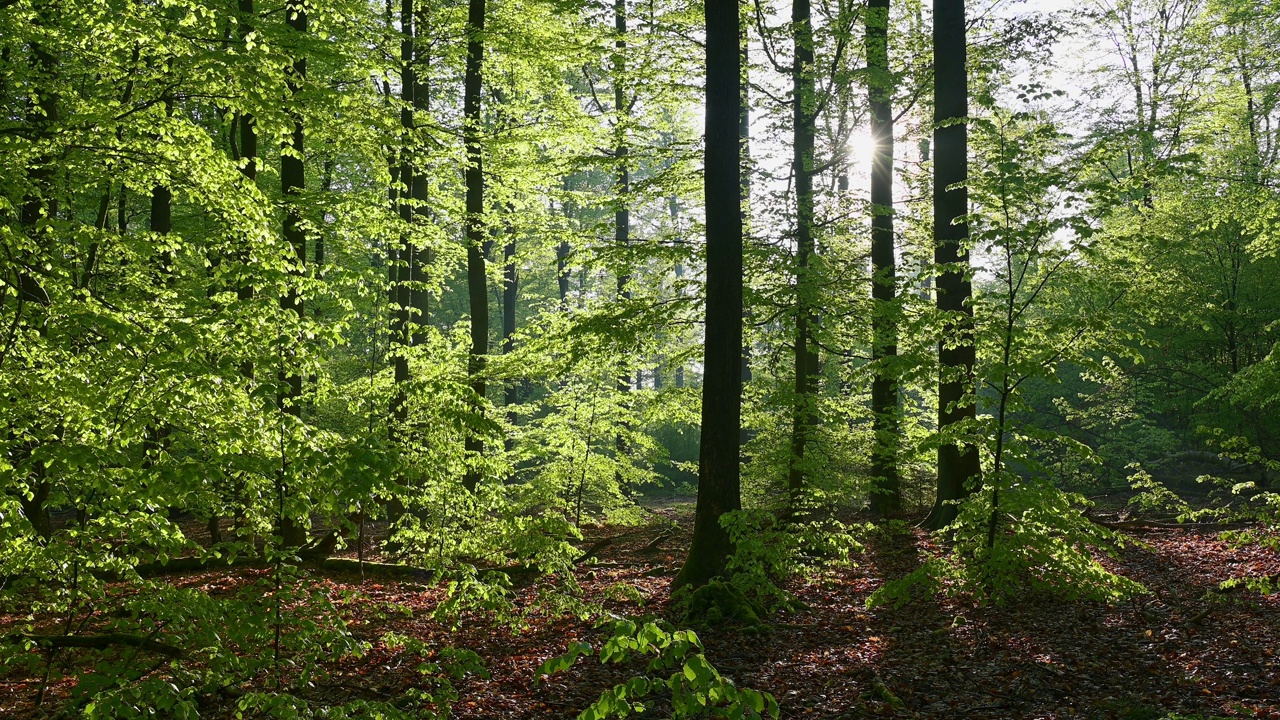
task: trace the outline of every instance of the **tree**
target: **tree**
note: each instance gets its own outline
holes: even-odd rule
[[[924,525],[938,529],[949,525],[957,515],[956,502],[966,496],[981,471],[978,448],[962,439],[966,421],[975,420],[973,314],[968,248],[967,134],[968,96],[965,5],[963,0],[934,0],[933,41],[934,56],[933,207],[934,260],[936,267],[936,307],[942,317],[943,333],[939,345],[938,426],[937,493],[935,503]]]
[[[305,139],[303,122],[297,109],[292,111],[292,131],[280,157],[282,194],[286,204],[283,228],[283,238],[292,256],[289,260],[291,274],[294,279],[280,299],[281,309],[295,314],[300,322],[305,316],[304,303],[296,283],[303,273],[307,252],[307,242],[299,200],[306,186],[305,171]],[[302,376],[296,365],[296,352],[292,345],[301,339],[296,337],[281,351],[280,388],[277,396],[278,410],[299,420],[302,413]],[[281,476],[277,479],[278,531],[284,547],[299,547],[306,543],[307,525],[285,509],[286,496],[291,492],[284,476],[286,461],[282,458]],[[295,103],[301,86],[306,77],[307,60],[299,47],[288,78],[288,86]],[[307,33],[309,19],[301,2],[290,2],[286,8],[288,26],[299,35]]]
[[[736,0],[708,0],[705,5],[706,35],[706,110],[704,198],[707,210],[706,227],[707,242],[704,370],[698,492],[693,539],[685,562],[672,587],[700,586],[722,572],[732,548],[728,534],[719,521],[724,514],[740,509],[739,435],[741,422],[741,358],[743,311],[742,288],[742,218],[739,206],[741,180],[739,125],[741,114],[741,55],[739,45],[739,7]]]
[[[468,370],[476,402],[483,405],[487,393],[484,375],[485,359],[488,353],[489,318],[486,268],[485,187],[483,160],[481,101],[483,85],[484,34],[486,15],[486,0],[468,0],[467,45],[463,109],[463,136],[466,153],[465,182],[466,190],[464,231],[467,247],[467,282],[470,310],[470,330],[471,344]],[[473,432],[468,432],[465,442],[467,454],[480,455],[484,450],[483,440]],[[475,464],[469,466],[463,482],[467,490],[475,490],[481,476]]]
[[[806,453],[817,419],[815,404],[819,367],[818,356],[811,337],[817,321],[814,306],[816,293],[812,266],[815,249],[814,224],[815,213],[814,176],[817,105],[815,82],[813,27],[809,0],[792,0],[793,59],[791,68],[792,82],[792,169],[795,185],[795,333],[793,347],[795,377],[791,464],[788,481],[790,512],[799,511],[806,473]]]
[[[872,362],[875,366],[871,392],[871,410],[873,415],[872,486],[871,509],[882,516],[895,513],[901,509],[901,492],[897,464],[900,427],[898,389],[892,364],[897,355],[896,282],[893,193],[894,173],[894,122],[892,112],[893,78],[889,64],[888,39],[890,0],[870,0],[866,12],[866,48],[870,118],[870,136],[873,144],[871,177],[872,335]]]

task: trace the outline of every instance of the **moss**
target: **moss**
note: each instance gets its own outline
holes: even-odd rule
[[[760,616],[764,613],[763,609],[750,600],[740,589],[729,583],[718,580],[713,580],[692,592],[684,619],[686,625],[699,625],[712,626],[728,621],[734,622],[746,628],[760,629],[763,625]]]

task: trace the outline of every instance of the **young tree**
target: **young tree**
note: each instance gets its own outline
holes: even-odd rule
[[[704,196],[706,207],[706,282],[705,339],[698,494],[692,542],[685,563],[672,586],[701,585],[722,572],[732,548],[728,533],[720,524],[721,515],[741,508],[740,487],[739,440],[741,420],[741,359],[743,312],[742,287],[742,216],[738,206],[741,186],[739,123],[741,110],[741,55],[739,45],[739,6],[737,0],[707,0],[705,5],[706,33],[706,111]]]

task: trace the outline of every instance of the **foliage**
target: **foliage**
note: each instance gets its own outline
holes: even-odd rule
[[[609,637],[598,652],[601,663],[624,663],[636,658],[649,658],[644,673],[605,691],[596,702],[579,714],[579,720],[599,720],[642,713],[662,696],[670,703],[671,718],[758,718],[779,716],[779,708],[773,696],[747,688],[740,688],[719,673],[706,659],[701,641],[692,630],[674,630],[662,622],[622,620],[611,623]],[[569,670],[578,658],[592,654],[592,648],[587,643],[570,643],[567,653],[548,659],[538,670],[539,677]]]
[[[1124,546],[1124,537],[1087,519],[1080,510],[1089,503],[1080,495],[1062,492],[1047,482],[1021,481],[1006,489],[1000,511],[1005,520],[993,546],[987,542],[991,508],[982,493],[961,505],[959,517],[949,531],[951,546],[949,553],[931,558],[906,577],[887,583],[869,598],[868,605],[901,605],[911,600],[916,587],[925,592],[966,593],[998,603],[1010,602],[1026,594],[1046,594],[1071,600],[1090,600],[1113,603],[1149,592],[1141,584],[1110,571],[1096,560],[1095,553],[1115,555],[1115,548]]]
[[[92,717],[195,716],[210,697],[236,698],[241,713],[289,717],[409,717],[447,714],[454,668],[474,671],[476,658],[399,636],[380,640],[421,661],[423,694],[324,706],[306,693],[328,669],[369,649],[324,577],[327,555],[346,552],[443,587],[431,617],[455,631],[481,620],[518,632],[539,615],[593,617],[600,609],[577,581],[584,527],[641,523],[656,490],[696,484],[705,284],[702,184],[703,4],[681,0],[603,3],[515,0],[486,3],[483,33],[458,3],[333,0],[0,0],[0,477],[0,670],[36,683],[39,711]],[[1241,549],[1276,551],[1280,425],[1280,195],[1280,7],[1272,0],[1090,0],[1065,13],[996,9],[970,12],[971,263],[977,363],[970,390],[979,417],[938,432],[938,346],[950,342],[955,318],[936,313],[930,95],[934,76],[926,9],[916,0],[891,3],[887,86],[895,113],[895,302],[871,303],[868,252],[865,8],[848,0],[815,6],[808,24],[788,21],[783,1],[746,7],[745,284],[743,507],[723,520],[735,548],[724,577],[693,596],[694,614],[730,617],[796,607],[795,580],[850,563],[863,528],[835,521],[866,505],[873,438],[868,385],[882,369],[898,383],[902,418],[894,444],[908,512],[931,502],[936,448],[952,440],[981,448],[984,475],[944,536],[948,551],[874,597],[896,603],[921,587],[1006,602],[1030,592],[1111,601],[1143,591],[1097,562],[1126,539],[1089,522],[1077,491],[1133,487],[1136,512],[1242,524],[1223,537]],[[693,634],[645,623],[621,626],[602,654],[654,658],[648,674],[600,699],[597,716],[669,694],[679,711],[777,715],[772,699],[735,688],[708,665]],[[463,115],[468,41],[484,47],[478,124]],[[897,323],[897,356],[873,361],[871,317]],[[463,206],[466,171],[477,156],[486,198],[480,210]],[[1274,592],[1275,574],[1253,571],[1227,584]],[[642,605],[639,587],[618,581],[604,597]],[[813,157],[794,157],[797,136],[813,132]],[[812,31],[813,64],[794,57]],[[806,167],[814,196],[798,197]]]
[[[817,573],[829,567],[847,564],[851,554],[861,550],[862,546],[854,537],[858,528],[847,526],[836,519],[814,520],[802,523],[787,523],[764,511],[743,511],[725,514],[720,520],[734,545],[734,552],[728,559],[726,577],[734,592],[750,598],[753,605],[763,610],[795,609],[798,601],[781,586],[788,580],[800,575]],[[689,616],[701,617],[691,600],[689,610]],[[734,613],[721,613],[725,618]]]

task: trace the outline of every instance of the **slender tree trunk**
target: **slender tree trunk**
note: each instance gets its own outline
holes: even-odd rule
[[[701,585],[722,572],[732,548],[727,532],[719,525],[722,514],[740,509],[739,435],[741,420],[741,359],[743,312],[742,289],[742,215],[737,205],[741,187],[740,172],[741,55],[739,45],[739,6],[737,0],[707,0],[705,4],[706,32],[706,126],[704,186],[706,213],[706,332],[702,397],[699,484],[692,543],[685,563],[672,586]]]
[[[509,354],[514,351],[517,322],[518,278],[516,256],[516,238],[513,230],[509,228],[507,241],[504,246],[503,324],[503,354]],[[518,415],[515,410],[520,401],[520,389],[517,381],[507,381],[504,402],[508,409],[507,420],[513,426],[518,422]],[[506,451],[510,451],[515,444],[509,436],[506,441]]]
[[[425,331],[430,321],[430,297],[425,285],[427,268],[434,262],[434,253],[430,247],[411,248],[412,260],[409,272],[410,288],[410,344],[415,347],[422,345],[426,340]],[[423,80],[423,73],[418,72],[418,68],[429,69],[431,57],[425,55],[425,43],[418,43],[417,39],[430,36],[423,19],[426,15],[422,7],[418,7],[414,28],[413,66],[411,72],[413,80],[412,109],[424,116],[430,111],[430,88]],[[412,215],[416,222],[426,224],[431,223],[431,211],[428,203],[429,197],[428,177],[425,167],[413,167],[410,195],[413,202]],[[417,123],[411,118],[411,127]]]
[[[866,52],[868,63],[871,134],[874,146],[872,162],[870,199],[872,207],[871,232],[873,327],[872,360],[875,367],[871,393],[874,437],[872,455],[873,480],[871,502],[872,511],[883,516],[898,512],[901,508],[901,496],[897,465],[897,453],[899,429],[899,406],[898,391],[891,364],[897,353],[897,331],[895,309],[896,280],[893,196],[894,125],[891,105],[893,84],[888,58],[888,36],[890,0],[870,0],[866,16]]]
[[[816,323],[813,305],[815,290],[811,273],[811,263],[815,248],[813,231],[814,211],[813,176],[815,145],[815,95],[813,40],[810,0],[792,0],[792,30],[794,35],[793,86],[793,171],[796,191],[796,246],[794,267],[796,299],[794,354],[795,374],[791,464],[789,473],[790,513],[799,513],[806,476],[806,454],[816,423],[815,400],[818,365],[817,353],[811,346],[811,335]]]
[[[32,188],[32,194],[24,196],[19,221],[24,233],[42,253],[55,238],[49,227],[40,225],[57,217],[58,203],[53,193],[52,180],[56,171],[55,159],[42,154],[26,169]],[[47,503],[54,487],[48,478],[48,469],[44,461],[35,461],[31,470],[32,480],[28,486],[29,497],[24,493],[17,493],[25,515],[39,538],[47,540],[51,537],[52,523]],[[28,306],[34,316],[23,325],[35,328],[40,339],[47,338],[49,331],[47,309],[52,302],[38,275],[19,269],[18,273],[18,308],[14,311],[21,315]],[[40,94],[33,106],[28,105],[27,122],[41,137],[48,136],[61,117],[58,97],[50,90]],[[40,44],[33,44],[32,51],[35,61],[35,72],[46,80],[49,87],[54,86],[58,71],[57,59]],[[40,441],[28,440],[19,445],[14,460],[31,459]],[[51,21],[47,10],[41,10],[37,21],[43,26]]]
[[[414,217],[413,192],[416,180],[413,161],[415,152],[413,135],[414,119],[413,111],[414,95],[417,85],[414,63],[415,46],[414,37],[414,0],[402,0],[400,13],[401,31],[401,126],[403,135],[398,172],[400,200],[396,205],[403,225],[399,243],[389,272],[392,282],[392,327],[393,377],[396,389],[392,402],[392,440],[403,443],[408,410],[406,393],[409,380],[408,348],[412,345],[411,329],[412,281],[416,260],[409,229]]]
[[[304,303],[297,286],[303,275],[307,250],[305,230],[303,226],[300,195],[305,189],[305,134],[300,112],[293,107],[293,130],[281,154],[281,190],[286,204],[282,237],[292,250],[290,273],[292,280],[285,295],[280,298],[281,309],[287,312],[292,310],[300,323],[305,315]],[[281,356],[289,368],[282,367],[278,378],[281,385],[277,398],[279,411],[297,418],[301,417],[302,376],[297,367],[297,348],[291,346]],[[307,522],[283,511],[285,499],[291,492],[282,470],[277,490],[280,508],[278,532],[285,547],[298,547],[306,544]],[[308,18],[303,3],[291,0],[286,6],[286,21],[291,30],[301,36],[308,32]],[[296,99],[306,75],[306,59],[299,51],[287,80],[292,98]]]
[[[964,0],[935,0],[933,38],[935,69],[934,106],[934,257],[938,270],[936,286],[936,307],[945,319],[945,331],[939,346],[938,432],[952,431],[955,424],[977,417],[973,391],[975,356],[971,283],[969,278],[968,229],[963,219],[968,212],[967,173],[967,57]],[[957,515],[957,501],[967,496],[981,474],[978,447],[949,440],[938,449],[937,494],[934,507],[924,524],[938,529],[950,525]]]
[[[615,31],[617,35],[613,64],[614,75],[613,84],[614,93],[616,142],[614,151],[617,168],[615,184],[617,195],[615,214],[615,243],[622,259],[617,276],[617,299],[624,302],[631,298],[630,286],[631,279],[629,267],[630,225],[629,199],[630,187],[629,148],[627,142],[626,120],[628,112],[624,81],[626,69],[625,60],[627,23],[626,0],[614,0]],[[626,355],[620,355],[616,390],[624,396],[631,391],[631,380]],[[615,438],[615,450],[617,459],[620,464],[627,452],[625,436],[621,431]],[[620,484],[623,478],[619,470],[616,479]]]
[[[236,119],[239,131],[239,143],[238,160],[242,161],[241,173],[250,184],[256,184],[258,156],[258,139],[256,131],[256,123],[252,114],[243,112]],[[238,0],[238,8],[240,16],[238,31],[242,40],[254,31],[251,21],[255,19],[254,0]],[[254,298],[254,287],[248,273],[249,253],[246,247],[240,259],[244,267],[245,278],[237,289],[237,299],[243,303]],[[241,365],[242,374],[252,382],[255,375],[255,368],[252,360],[245,360]]]
[[[312,250],[312,276],[317,281],[323,281],[324,277],[325,249],[324,232],[316,234],[311,240]],[[335,161],[331,156],[322,163],[320,190],[323,197],[327,200],[332,189],[333,176]],[[312,306],[312,316],[314,321],[320,321],[323,315],[321,306],[317,303]],[[318,380],[318,375],[315,371],[308,376],[308,381],[314,388]],[[308,409],[313,415],[316,409],[314,393],[308,404]]]
[[[482,75],[486,0],[468,0],[468,38],[465,68],[463,113],[464,117],[464,141],[467,159],[465,174],[466,197],[465,204],[465,222],[471,342],[469,369],[472,389],[482,404],[486,394],[486,385],[483,373],[488,350],[489,318],[486,276],[484,213],[484,183],[481,138],[482,124],[481,109]],[[467,453],[476,457],[484,452],[483,440],[469,431],[464,442]],[[480,479],[479,470],[469,469],[463,483],[468,490],[474,490]]]
[[[172,231],[172,193],[168,185],[156,185],[152,191],[150,199],[150,230],[156,234],[167,235]],[[166,250],[161,256],[162,271],[167,274],[173,273],[175,260],[174,250]]]
[[[558,290],[561,309],[565,311],[569,310],[568,297],[571,271],[568,266],[568,258],[572,249],[566,235],[557,246],[556,253]],[[574,218],[573,204],[568,195],[571,188],[570,177],[566,175],[563,180],[563,189],[566,194],[562,208],[566,222],[566,230],[572,229]]]
[[[668,199],[668,208],[673,230],[678,231],[679,223],[680,204],[677,196],[673,193]],[[674,368],[674,379],[675,387],[680,388],[684,388],[684,372],[683,361]],[[683,278],[684,274],[684,268],[682,263],[676,259],[673,269],[675,278],[677,282]]]
[[[122,185],[117,200],[117,232],[121,235],[127,234],[128,216],[127,188]]]
[[[741,81],[739,136],[742,167],[740,182],[740,212],[744,238],[750,237],[751,160],[750,149],[749,47],[749,38],[746,25],[740,27]],[[752,381],[751,362],[751,340],[745,325],[751,317],[750,308],[746,307],[744,298],[744,323],[741,359],[741,370],[744,393],[746,386]],[[740,429],[739,440],[740,448],[744,448],[755,436],[755,432],[744,425]],[[744,450],[740,450],[740,461],[744,464],[750,460],[750,455]]]

